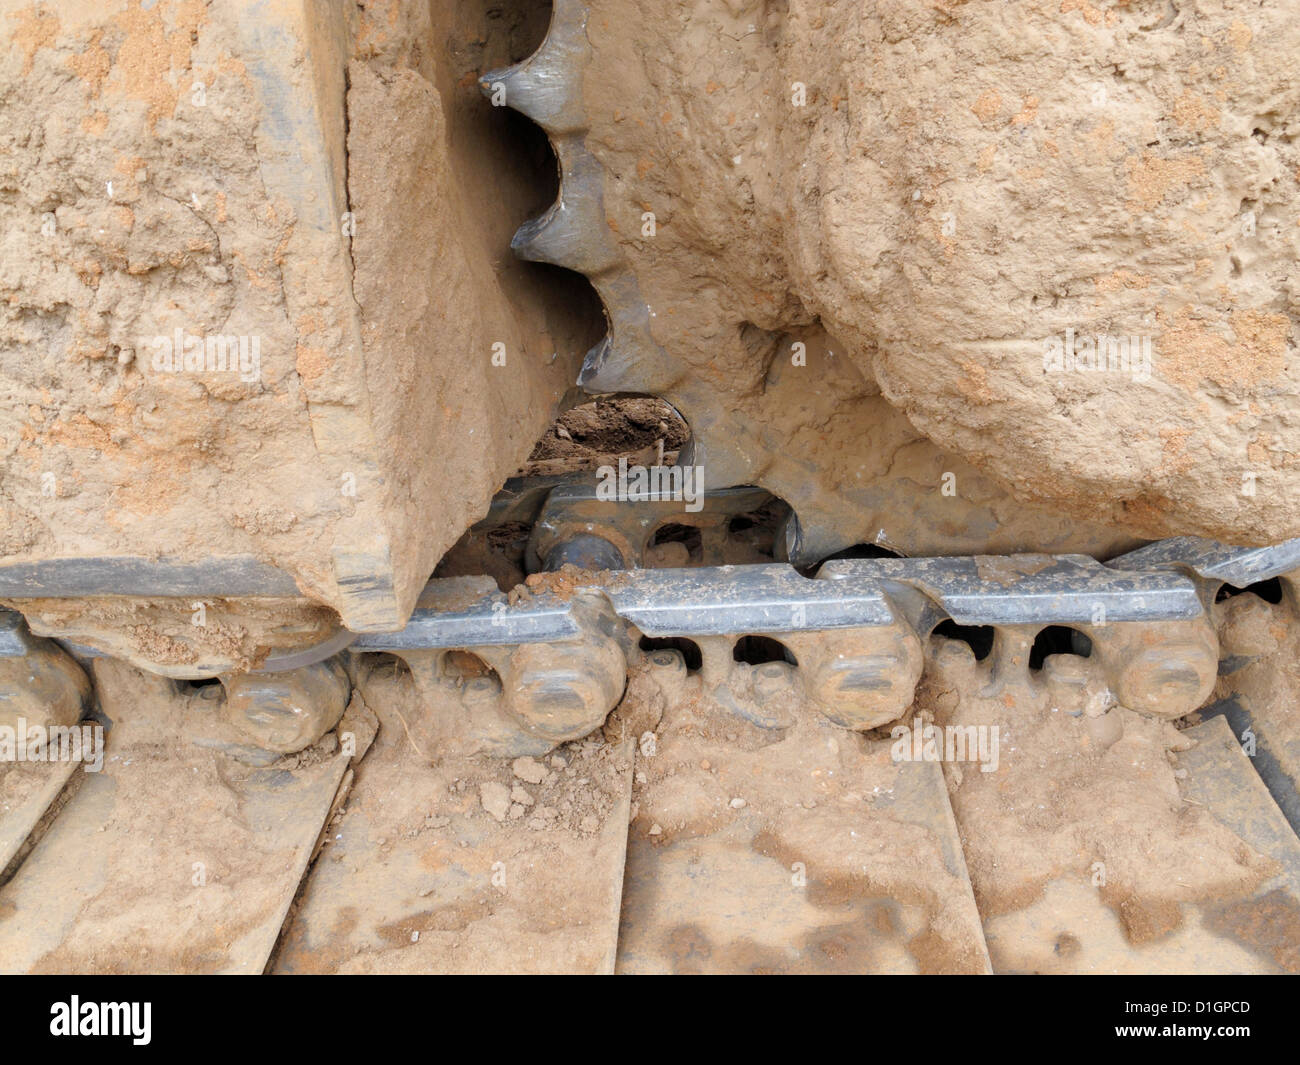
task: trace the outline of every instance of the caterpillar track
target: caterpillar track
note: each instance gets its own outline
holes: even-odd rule
[[[204,363],[160,364],[108,340],[83,376],[16,343],[4,471],[5,548],[0,570],[0,965],[4,973],[1300,973],[1300,539],[1243,530],[1239,547],[1202,535],[1222,517],[1190,520],[1161,482],[1090,508],[1053,485],[1035,490],[917,430],[926,412],[881,370],[866,373],[807,300],[743,322],[710,318],[716,278],[670,309],[653,272],[697,262],[678,247],[641,257],[618,226],[638,200],[599,93],[620,58],[610,4],[555,0],[542,44],[519,60],[539,10],[512,3],[510,17],[434,2],[423,14],[371,2],[267,12],[233,0],[207,22],[124,2],[116,30],[128,41],[150,17],[205,85],[258,164],[186,195],[168,155],[117,159],[105,207],[60,191],[49,233],[85,278],[84,215],[120,291],[161,270],[187,279],[130,322],[167,340],[177,307],[222,339],[264,332],[266,365],[240,384]],[[505,105],[542,128],[559,171],[558,197],[509,242],[516,258],[585,275],[602,305],[606,335],[588,350],[573,278],[505,264],[499,226],[546,183],[526,162],[539,143],[497,114]],[[15,40],[4,79],[60,78],[108,34],[71,6]],[[220,136],[205,102],[172,112],[129,91],[112,117],[85,119],[124,145]],[[14,314],[24,329],[59,305],[36,270],[4,285],[43,308]],[[723,353],[711,371],[663,323],[675,313]],[[753,19],[782,47],[779,15],[743,2],[698,18]],[[130,239],[162,228],[190,251],[154,255]],[[98,344],[98,326],[62,322],[43,340],[61,353],[69,330]],[[400,284],[375,266],[397,252],[409,266]],[[762,372],[727,379],[742,348]],[[629,99],[629,124],[645,126],[646,95]],[[243,238],[226,228],[232,213],[258,221]],[[108,393],[128,428],[103,428]],[[514,146],[504,168],[488,155],[496,138]],[[90,148],[75,163],[97,176],[104,162]],[[484,349],[471,371],[445,353]]]
[[[111,724],[96,773],[67,760],[10,766],[3,829],[6,969],[92,971],[940,971],[1290,969],[1289,915],[1300,890],[1300,847],[1282,810],[1293,804],[1295,760],[1275,711],[1221,691],[1271,658],[1242,639],[1240,617],[1261,615],[1293,632],[1298,544],[1244,552],[1170,540],[1102,564],[1077,556],[834,560],[808,578],[786,564],[590,571],[563,562],[505,596],[490,578],[435,578],[401,632],[358,635],[341,654],[326,643],[315,662],[193,686],[33,637],[9,614],[4,719],[58,747],[86,709]],[[1195,803],[1279,869],[1232,906],[1258,908],[1249,928],[1194,899],[1172,904],[1177,932],[1143,946],[1128,914],[1067,867],[1045,889],[1092,898],[1043,914],[982,914],[967,865],[964,834],[990,845],[978,827],[961,822],[962,774],[1038,772],[1003,749],[1036,714],[1069,722],[1070,757],[1102,763],[1117,746],[1145,739],[1181,803]],[[542,546],[578,493],[571,484],[549,490],[534,529]],[[627,520],[576,534],[611,545],[664,501],[621,504]],[[1221,590],[1281,579],[1285,597],[1275,606],[1252,592],[1219,600]],[[164,825],[150,820],[151,801],[182,790],[187,800]],[[1277,752],[1264,763],[1241,755],[1244,735]],[[1042,646],[1042,634],[1068,626],[1074,643]],[[958,692],[956,706],[926,696],[946,681]],[[964,747],[956,763],[941,760],[955,730]],[[991,648],[962,642],[983,627],[992,631]]]

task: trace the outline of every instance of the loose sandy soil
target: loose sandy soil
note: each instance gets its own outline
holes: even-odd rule
[[[576,375],[576,358],[595,337],[591,300],[579,285],[503,255],[513,228],[549,197],[545,140],[516,115],[485,105],[473,81],[478,72],[525,56],[544,32],[536,10],[367,2],[330,7],[334,23],[308,24],[286,9],[247,19],[236,9],[194,1],[32,4],[5,0],[0,5],[0,155],[0,373],[9,399],[0,411],[0,552],[7,561],[126,555],[186,562],[248,555],[286,570],[307,597],[335,608],[354,629],[400,626],[438,558],[483,511],[504,478],[525,460]],[[259,352],[248,372],[158,370],[154,337],[171,339],[240,336]]]
[[[427,577],[510,474],[673,453],[692,430],[711,485],[759,483],[794,506],[825,553],[860,542],[911,554],[1076,550],[1106,558],[1148,537],[1189,533],[1258,544],[1300,534],[1295,263],[1300,256],[1300,159],[1290,123],[1300,104],[1296,2],[902,1],[886,4],[591,0],[581,89],[610,229],[672,374],[659,399],[578,405],[572,382],[601,322],[584,282],[510,257],[510,233],[556,194],[540,131],[480,98],[477,75],[527,55],[543,38],[544,6],[353,0],[310,26],[282,4],[261,24],[203,0],[85,4],[0,0],[0,557],[5,563],[122,555],[193,562],[247,556],[290,574],[304,602],[209,601],[210,624],[193,625],[188,600],[16,600],[37,631],[85,640],[132,661],[181,668],[217,657],[246,669],[335,630],[399,628]],[[637,856],[623,917],[647,922],[637,950],[683,968],[881,967],[973,972],[983,967],[976,904],[995,969],[1069,969],[1178,951],[1216,927],[1240,931],[1225,969],[1251,961],[1253,899],[1279,868],[1189,796],[1186,733],[1169,723],[1064,697],[1031,674],[996,676],[957,645],[936,643],[908,723],[998,728],[1000,769],[945,765],[946,800],[909,819],[890,804],[900,777],[885,735],[842,733],[800,707],[789,730],[765,732],[728,715],[696,683],[666,696],[639,666],[605,730],[544,757],[503,763],[454,746],[467,715],[394,672],[365,674],[357,701],[379,716],[379,735],[317,861],[279,957],[286,970],[607,969],[613,965],[626,828]],[[205,748],[177,775],[203,696],[105,661],[95,670],[130,772],[77,796],[121,842],[85,895],[71,895],[85,823],[58,842],[66,872],[9,896],[54,899],[88,934],[65,942],[51,924],[24,943],[28,968],[253,968],[268,954],[318,825],[275,818],[262,847],[250,767]],[[1217,607],[1225,652],[1242,660],[1215,693],[1240,696],[1288,763],[1299,766],[1295,614],[1237,597]],[[662,869],[760,869],[781,874],[768,933],[745,936],[660,887],[636,887]],[[1045,342],[1069,334],[1151,338],[1151,374],[1045,367]],[[152,356],[174,334],[258,339],[250,371],[161,372]],[[324,780],[310,813],[326,818],[344,767],[325,747],[277,765],[281,780]],[[570,596],[586,578],[562,571],[518,588]],[[0,813],[31,794],[29,777],[0,774]],[[945,846],[949,802],[965,860]],[[793,905],[787,890],[795,864],[810,875]],[[167,820],[182,786],[202,800]],[[205,893],[189,883],[193,860],[210,868]],[[141,922],[164,933],[122,950]]]
[[[864,451],[855,445],[880,417],[868,397],[876,388],[949,458],[965,460],[1018,499],[1150,537],[1191,532],[1237,543],[1274,541],[1299,534],[1295,393],[1297,296],[1292,266],[1300,252],[1300,156],[1288,126],[1300,89],[1291,73],[1300,25],[1293,0],[1202,4],[1007,2],[854,4],[592,0],[583,96],[591,128],[585,140],[604,166],[604,208],[646,304],[656,342],[710,390],[678,384],[691,400],[741,412],[729,431],[769,426],[781,444],[750,434],[743,449],[757,473],[792,481],[776,448],[809,458],[825,478],[818,490],[852,489]],[[1118,372],[1044,372],[1045,340],[1067,334],[1150,337],[1154,363],[1149,380]],[[791,343],[813,340],[823,328],[836,355],[861,371],[858,386],[826,393],[824,366],[791,367]],[[1241,490],[1246,474],[1272,487],[1253,496]],[[644,211],[657,217],[653,239],[641,234]]]

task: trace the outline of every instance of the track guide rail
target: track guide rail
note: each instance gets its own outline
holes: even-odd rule
[[[1104,564],[1083,555],[1025,555],[829,561],[814,579],[785,564],[621,571],[591,575],[577,592],[604,595],[618,615],[648,636],[705,636],[747,633],[774,633],[885,626],[898,620],[898,586],[912,589],[929,601],[929,617],[970,625],[1035,625],[1175,621],[1199,617],[1205,608],[1194,574],[1203,579],[1247,585],[1300,567],[1300,539],[1269,548],[1238,549],[1184,538],[1154,544]],[[386,651],[563,640],[576,634],[572,601],[546,591],[510,605],[489,578],[449,578],[430,582],[406,628],[394,634],[364,634],[352,646],[354,650]]]

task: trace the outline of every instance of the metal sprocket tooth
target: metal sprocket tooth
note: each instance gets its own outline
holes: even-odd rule
[[[836,451],[800,453],[760,418],[731,409],[712,385],[659,343],[651,326],[654,316],[627,255],[611,228],[605,197],[605,168],[586,143],[591,126],[583,94],[584,72],[594,58],[587,32],[588,6],[580,0],[557,0],[545,40],[533,55],[513,66],[484,74],[479,81],[485,95],[534,119],[547,133],[559,162],[562,183],[555,203],[539,217],[521,225],[511,245],[519,256],[584,272],[603,301],[607,335],[587,352],[576,383],[591,394],[622,392],[655,395],[672,404],[692,430],[691,464],[703,467],[710,489],[744,485],[760,485],[789,504],[799,517],[789,541],[789,559],[808,566],[859,543],[880,543],[904,494],[912,517],[902,550],[917,554],[967,554],[974,550],[1122,550],[1109,531],[1070,524],[1031,544],[1015,529],[995,545],[975,540],[967,530],[997,530],[1005,515],[977,489],[969,498],[947,499],[937,508],[929,488],[901,477],[880,485],[842,479],[831,485],[820,463]],[[763,383],[764,391],[799,405],[808,377],[782,387],[774,377]],[[842,402],[841,386],[828,380],[813,386],[824,407]]]
[[[496,100],[503,91],[505,103],[533,119],[546,130],[560,163],[561,183],[558,199],[542,216],[522,224],[511,244],[519,256],[584,272],[603,300],[609,333],[586,356],[577,382],[590,393],[625,391],[660,395],[674,405],[693,429],[696,464],[705,464],[714,488],[756,482],[776,457],[760,443],[756,431],[728,412],[717,410],[713,391],[700,385],[654,340],[650,328],[651,311],[606,220],[603,167],[586,147],[587,118],[582,98],[582,72],[591,57],[586,33],[587,7],[578,0],[557,1],[546,39],[534,55],[512,67],[487,73],[479,79],[484,94]],[[797,486],[807,480],[806,469],[792,477],[761,481],[778,495],[799,494]]]
[[[492,96],[499,86],[505,91],[507,104],[530,118],[554,136],[582,131],[587,127],[580,92],[575,91],[576,76],[587,61],[589,50],[586,36],[587,6],[580,0],[554,0],[550,25],[544,41],[535,53],[517,64],[485,74],[478,80],[485,94]]]

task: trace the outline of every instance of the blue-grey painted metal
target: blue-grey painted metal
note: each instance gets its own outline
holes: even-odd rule
[[[1236,587],[1244,587],[1300,568],[1300,537],[1262,548],[1235,548],[1204,539],[1189,537],[1178,537],[1155,542],[1111,561],[1108,566],[1129,570],[1168,567],[1186,568],[1206,579],[1223,581]]]
[[[617,613],[648,635],[717,635],[810,630],[888,625],[896,618],[879,581],[865,580],[830,581],[807,579],[786,564],[647,570],[614,575],[603,588]]]
[[[0,609],[0,657],[18,657],[26,654],[30,646],[30,639],[23,616],[15,611]]]
[[[1105,622],[1154,622],[1194,618],[1204,611],[1195,581],[1178,569],[1241,586],[1300,567],[1300,539],[1261,549],[1234,549],[1190,537],[1155,543],[1104,565],[1083,555],[1055,556],[1036,554],[939,558],[838,560],[824,564],[814,580],[785,564],[618,571],[592,578],[590,592],[604,595],[618,615],[650,636],[703,636],[880,626],[939,614],[907,609],[899,589],[914,589],[955,622],[972,625],[1083,624]],[[560,641],[581,635],[571,602],[546,591],[511,603],[488,576],[431,580],[405,627],[398,632],[356,635],[345,631],[314,647],[272,656],[263,667],[269,672],[300,667],[349,647],[357,651],[398,651]],[[0,612],[0,657],[26,653],[26,630],[18,613]],[[127,571],[157,587],[157,563]],[[200,566],[162,583],[173,588],[196,580]],[[15,594],[2,578],[15,567],[0,567],[0,594]],[[101,594],[99,571],[91,567],[87,584]],[[232,594],[244,594],[252,571],[239,569],[243,581]]]
[[[1114,570],[1082,554],[1059,556],[1026,554],[1005,556],[977,556],[954,558],[839,560],[824,564],[819,574],[832,581],[894,581],[915,587],[937,603],[956,623],[974,625],[1081,624],[1103,620],[1107,622],[1179,620],[1198,616],[1203,610],[1193,581],[1171,571],[1138,572]]]
[[[218,557],[199,563],[125,556],[56,559],[0,565],[0,596],[11,598],[78,598],[101,595],[152,597],[239,597],[302,598],[292,576],[251,556]]]
[[[511,605],[490,577],[435,579],[426,586],[408,623],[401,631],[387,634],[365,633],[352,644],[353,651],[399,651],[558,641],[580,635],[581,629],[573,615],[573,605],[552,595],[529,597]]]

